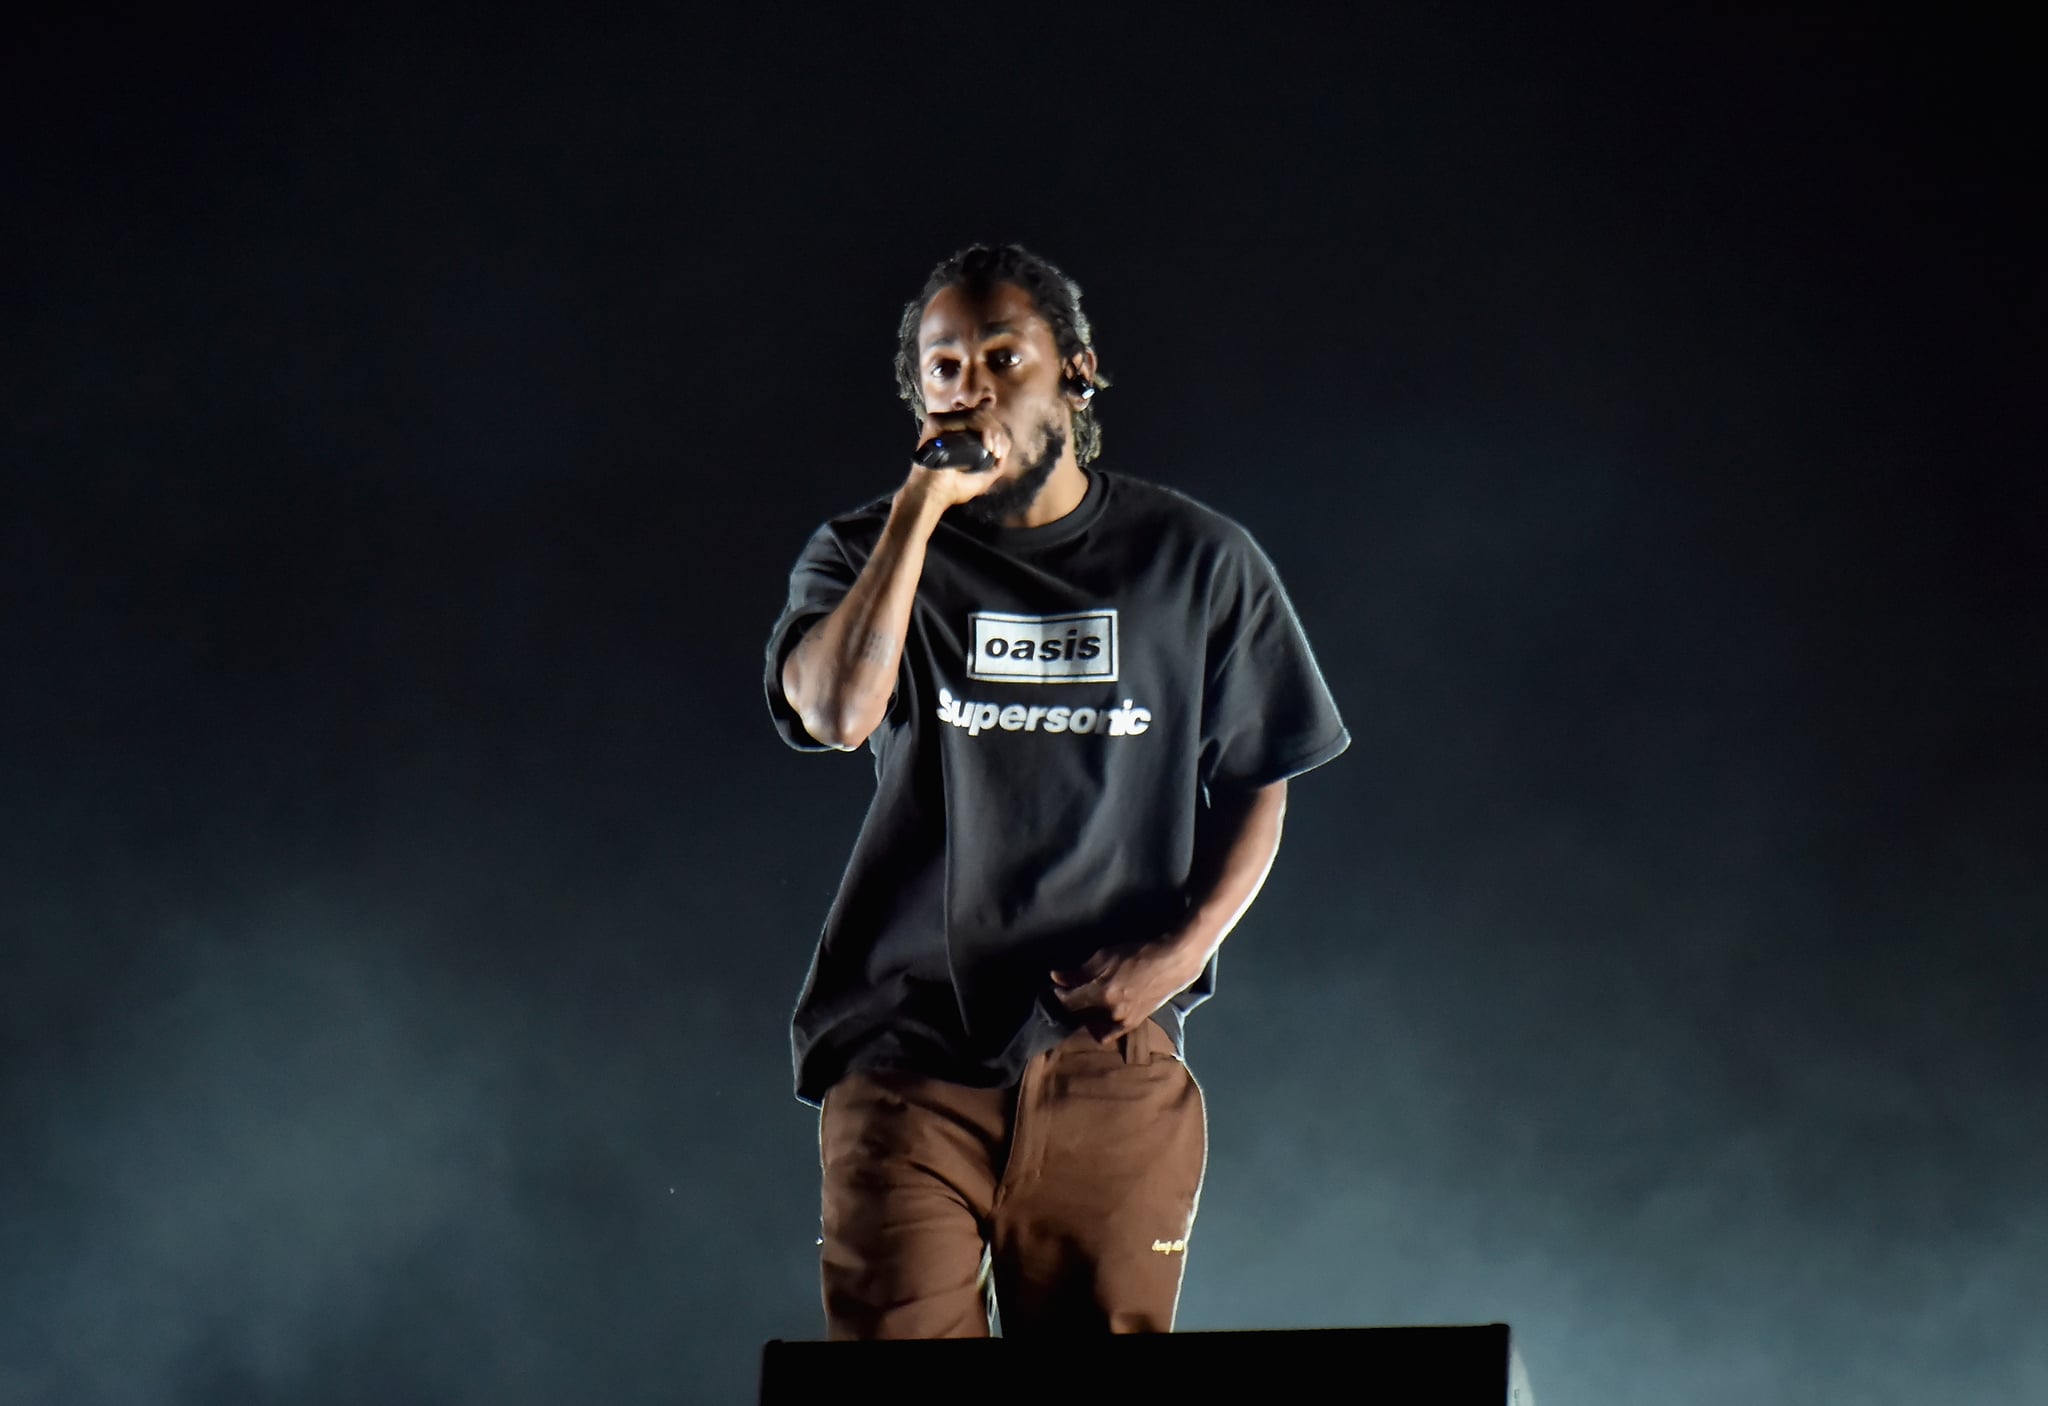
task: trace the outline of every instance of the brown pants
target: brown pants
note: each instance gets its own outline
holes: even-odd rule
[[[821,1274],[828,1333],[833,1339],[988,1337],[992,1302],[1004,1337],[1170,1331],[1205,1166],[1206,1124],[1201,1091],[1158,1024],[1149,1022],[1109,1047],[1082,1033],[1031,1061],[1016,1088],[978,1089],[902,1073],[850,1074],[825,1095],[820,1120],[823,1242]]]

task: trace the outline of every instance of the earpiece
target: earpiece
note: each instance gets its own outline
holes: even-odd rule
[[[1098,388],[1083,375],[1069,375],[1063,379],[1062,387],[1068,394],[1077,396],[1085,402],[1092,398],[1097,392]]]

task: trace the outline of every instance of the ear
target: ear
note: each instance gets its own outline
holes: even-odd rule
[[[1068,378],[1078,378],[1091,384],[1095,383],[1097,372],[1097,358],[1093,349],[1088,349],[1069,359],[1064,368],[1064,375]],[[1068,397],[1077,409],[1087,405],[1087,399],[1069,392]]]

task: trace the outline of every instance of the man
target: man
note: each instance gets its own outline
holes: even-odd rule
[[[1239,526],[1171,490],[1087,466],[1101,447],[1091,396],[1104,384],[1077,286],[1043,259],[1015,246],[975,246],[941,263],[902,320],[897,371],[922,441],[971,429],[995,457],[991,469],[911,467],[896,493],[824,524],[805,547],[767,649],[766,695],[781,736],[800,750],[873,750],[878,788],[827,921],[792,1024],[797,1095],[820,1106],[824,1306],[833,1338],[987,1336],[991,1294],[1004,1336],[1170,1330],[1207,1153],[1202,1094],[1181,1060],[1184,1015],[1214,989],[1216,950],[1260,888],[1278,847],[1288,779],[1338,755],[1350,741],[1271,564]]]

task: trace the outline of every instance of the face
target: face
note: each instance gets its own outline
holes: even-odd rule
[[[918,333],[920,389],[928,415],[972,412],[980,425],[999,425],[1010,441],[1000,485],[962,507],[972,516],[990,520],[1024,511],[1056,467],[1065,448],[1070,411],[1061,387],[1064,372],[1050,327],[1026,291],[1013,284],[999,282],[977,297],[957,285],[941,290],[927,306]]]

